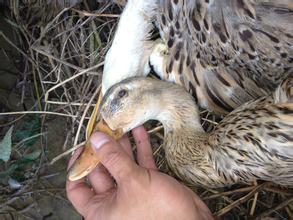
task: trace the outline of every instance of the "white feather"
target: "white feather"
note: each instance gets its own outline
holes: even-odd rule
[[[157,0],[150,0],[146,1],[142,0],[129,0],[121,16],[115,36],[111,47],[106,56],[102,84],[102,92],[103,94],[114,84],[124,79],[132,76],[147,75],[150,70],[148,63],[149,58],[147,55],[149,50],[151,53],[152,44],[147,39],[149,33],[152,28],[152,19],[154,18],[156,5]]]

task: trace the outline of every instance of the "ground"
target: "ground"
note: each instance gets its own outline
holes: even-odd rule
[[[36,173],[35,180],[32,176],[28,178],[22,177],[18,182],[25,187],[15,190],[8,187],[8,178],[1,179],[0,192],[0,219],[46,219],[50,220],[65,219],[70,219],[75,220],[82,219],[69,202],[66,197],[65,190],[66,172],[68,157],[62,159],[58,161],[53,165],[49,165],[49,162],[56,156],[63,152],[63,147],[65,140],[66,121],[61,117],[55,116],[46,119],[43,138],[47,141],[46,157],[41,164],[39,172]],[[0,95],[0,112],[9,112],[23,111],[30,108],[33,104],[33,98],[28,96],[22,101],[21,98],[21,80],[23,80],[20,73],[20,58],[19,53],[4,40],[0,37]],[[14,134],[22,128],[24,124],[36,119],[41,119],[39,115],[26,115],[19,120],[19,115],[10,117],[6,116],[0,116],[0,132],[2,138],[10,126],[9,121],[18,120],[14,124],[14,131],[11,139],[15,140]],[[0,23],[1,31],[17,44],[16,36],[10,26],[4,20],[0,15]],[[32,152],[37,149],[40,149],[41,141],[39,137],[32,146],[23,146],[29,148],[27,152]],[[0,162],[0,172],[6,169],[10,162],[6,163]],[[27,174],[37,171],[32,167],[22,169]],[[36,167],[40,161],[39,158],[33,163]],[[12,157],[17,158],[13,149]],[[40,132],[40,127],[38,127],[36,132]]]

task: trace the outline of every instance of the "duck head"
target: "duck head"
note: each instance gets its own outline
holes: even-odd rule
[[[180,128],[184,124],[189,124],[201,127],[199,121],[199,117],[198,109],[191,95],[185,91],[182,87],[172,83],[145,77],[133,77],[122,81],[109,89],[104,96],[101,104],[100,113],[101,117],[112,130],[119,130],[125,133],[142,124],[149,120],[157,120],[162,123],[166,132]]]
[[[117,84],[116,84],[109,89],[104,96],[101,104],[100,113],[103,119],[112,130],[120,130],[125,133],[149,120],[156,119],[160,113],[160,102],[156,98],[162,90],[161,83],[159,81],[148,78],[142,77],[133,77],[124,80]]]

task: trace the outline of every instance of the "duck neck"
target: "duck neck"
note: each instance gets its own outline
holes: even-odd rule
[[[150,69],[148,62],[153,46],[153,42],[148,40],[150,33],[153,28],[152,20],[154,19],[157,0],[129,0],[121,16],[111,47],[107,53],[105,60],[102,89],[103,93],[112,86],[112,85],[132,76],[146,75],[149,73]]]
[[[198,108],[190,96],[188,99],[180,98],[180,101],[170,97],[170,99],[164,97],[161,109],[163,109],[159,115],[158,120],[163,124],[165,136],[165,141],[164,145],[166,153],[170,153],[175,152],[180,149],[176,149],[177,145],[182,151],[182,148],[188,148],[195,143],[198,146],[196,150],[201,151],[200,147],[206,139],[207,135],[201,126]]]

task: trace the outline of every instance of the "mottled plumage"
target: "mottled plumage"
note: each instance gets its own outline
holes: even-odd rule
[[[220,114],[226,114],[246,102],[271,93],[288,75],[292,75],[293,57],[293,0],[287,0],[274,1],[270,0],[149,0],[129,0],[120,20],[113,44],[105,61],[105,70],[103,78],[103,93],[112,85],[130,76],[146,75],[149,71],[148,65],[150,64],[160,77],[165,80],[174,82],[183,86],[193,95],[200,106]],[[150,31],[152,27],[152,21],[158,27],[162,42],[148,40]]]
[[[206,133],[201,126],[199,112],[193,98],[181,87],[170,83],[148,78],[139,77],[127,79],[109,89],[103,99],[101,106],[101,115],[112,130],[122,129],[124,133],[145,122],[152,119],[161,121],[164,127],[164,146],[167,162],[178,177],[190,184],[203,185],[207,187],[222,187],[237,183],[249,183],[255,180],[263,180],[286,186],[292,186],[293,182],[293,92],[292,88],[293,78],[289,78],[278,87],[273,94],[245,103],[227,115],[216,127],[211,133]]]
[[[160,76],[164,79],[170,80],[182,85],[196,97],[200,105],[221,114],[228,113],[241,104],[272,92],[287,75],[292,74],[293,46],[293,10],[293,1],[224,0],[213,0],[209,1],[201,0],[159,0],[157,8],[157,22],[162,39],[167,46],[165,56],[163,60]]]

